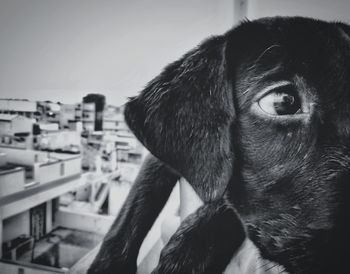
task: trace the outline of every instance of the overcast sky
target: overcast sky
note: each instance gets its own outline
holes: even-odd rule
[[[79,101],[88,92],[98,92],[106,94],[108,103],[117,104],[124,103],[126,97],[134,95],[140,91],[144,85],[160,72],[161,68],[170,62],[174,61],[209,35],[221,33],[230,28],[233,23],[232,0],[215,1],[211,0],[153,0],[149,1],[117,0],[0,0],[0,97],[11,98],[45,99],[70,103]]]
[[[77,102],[88,92],[99,92],[105,94],[109,103],[118,105],[124,103],[127,97],[137,94],[149,80],[158,74],[165,65],[177,59],[188,50],[210,35],[222,33],[232,27],[234,20],[234,0],[53,0],[0,0],[0,98],[27,98],[33,100],[50,100],[70,103]],[[248,0],[247,18],[253,19],[265,16],[284,15],[301,15],[330,20],[340,20],[349,22],[350,14],[350,0]]]

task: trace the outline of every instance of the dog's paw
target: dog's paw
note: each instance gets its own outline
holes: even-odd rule
[[[205,274],[222,273],[234,254],[240,249],[246,238],[245,228],[239,216],[233,207],[223,200],[219,200],[204,205],[195,212],[186,218],[161,252],[159,263],[151,274],[160,274],[201,273]]]

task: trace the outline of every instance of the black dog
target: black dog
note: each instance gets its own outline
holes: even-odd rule
[[[153,273],[222,273],[247,236],[258,248],[262,257],[282,265],[288,273],[346,273],[350,252],[348,212],[349,208],[350,168],[350,27],[342,23],[331,23],[303,18],[282,18],[276,17],[244,23],[223,35],[209,39],[177,61],[171,64],[136,97],[131,99],[125,110],[126,121],[137,137],[153,154],[146,161],[119,216],[106,237],[99,253],[88,273],[135,273],[139,247],[167,199],[176,181],[182,176],[188,180],[205,204],[185,220],[162,251],[160,261]]]

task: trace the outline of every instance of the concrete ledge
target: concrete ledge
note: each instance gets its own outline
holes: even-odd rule
[[[5,219],[49,200],[57,197],[67,192],[75,189],[87,183],[80,175],[76,175],[69,177],[63,179],[30,188],[24,190],[8,196],[0,198],[0,215],[2,219]]]
[[[23,273],[28,274],[63,274],[68,272],[68,270],[66,269],[62,269],[45,266],[40,265],[36,264],[26,263],[22,262],[12,261],[0,259],[0,273],[13,274]]]
[[[56,225],[61,226],[67,228],[80,230],[84,231],[93,232],[99,234],[106,234],[111,226],[115,218],[114,216],[107,216],[95,214],[76,212],[66,209],[61,208],[56,214]]]

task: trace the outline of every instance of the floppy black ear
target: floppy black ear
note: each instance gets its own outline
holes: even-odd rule
[[[226,40],[225,35],[209,39],[196,48],[185,55],[179,60],[167,66],[161,74],[149,83],[139,96],[132,98],[125,106],[125,117],[129,127],[151,153],[172,167],[188,180],[202,198],[207,201],[214,199],[222,195],[231,176],[233,162],[230,129],[235,117],[232,94],[232,88],[227,79],[227,67],[225,55]]]

